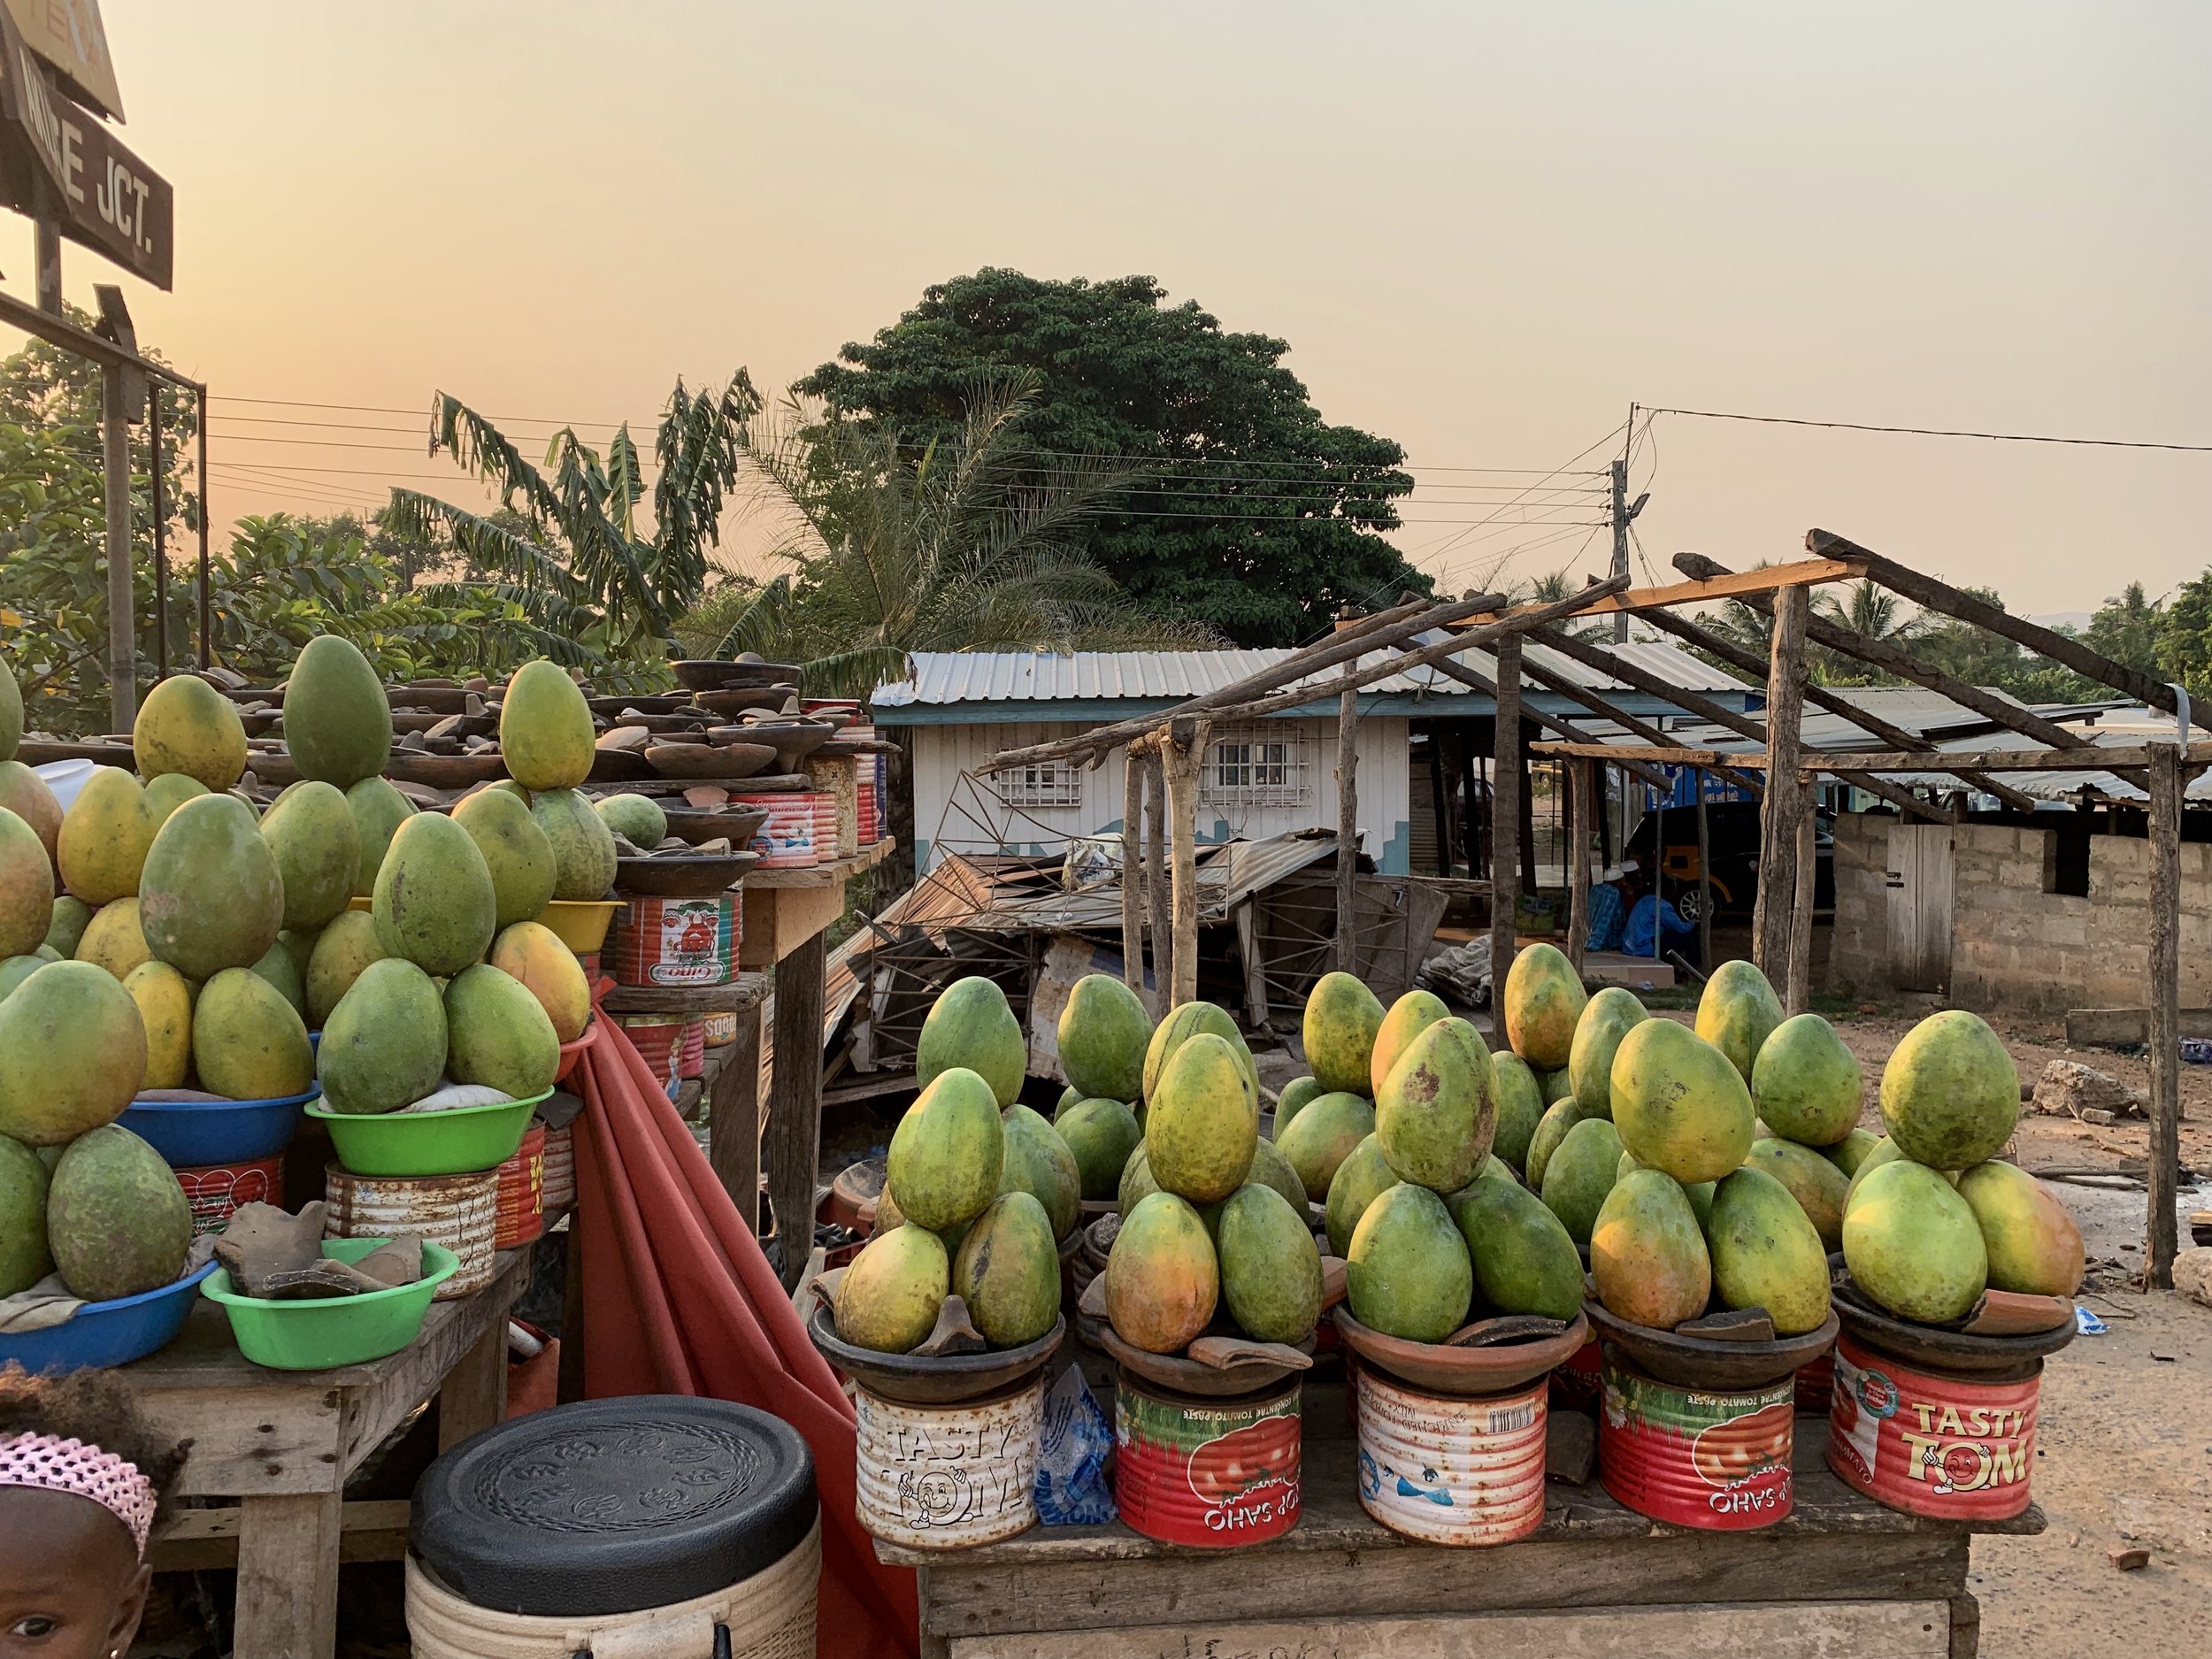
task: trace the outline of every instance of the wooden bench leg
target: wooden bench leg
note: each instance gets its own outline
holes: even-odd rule
[[[1976,1659],[1978,1653],[1979,1614],[1978,1599],[1970,1593],[1962,1593],[1951,1599],[1948,1659]]]
[[[234,1659],[332,1659],[334,1654],[342,1517],[341,1492],[317,1494],[247,1497],[241,1503]]]
[[[502,1421],[505,1414],[508,1340],[507,1320],[502,1317],[485,1332],[448,1374],[441,1386],[438,1404],[440,1451],[444,1451]]]

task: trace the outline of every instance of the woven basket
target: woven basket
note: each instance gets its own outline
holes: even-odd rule
[[[585,1651],[631,1659],[708,1659],[715,1651],[716,1626],[727,1628],[732,1659],[815,1659],[818,1585],[822,1563],[818,1520],[805,1540],[772,1565],[736,1585],[685,1602],[622,1614],[565,1617],[511,1615],[476,1607],[455,1595],[411,1554],[405,1563],[406,1615],[414,1659],[566,1659]]]

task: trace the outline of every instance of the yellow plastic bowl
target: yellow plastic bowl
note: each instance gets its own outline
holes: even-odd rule
[[[373,898],[365,896],[355,896],[349,899],[348,910],[370,912],[373,909]]]
[[[554,933],[573,953],[580,956],[601,950],[614,915],[624,907],[618,901],[557,901],[549,902],[537,919]]]

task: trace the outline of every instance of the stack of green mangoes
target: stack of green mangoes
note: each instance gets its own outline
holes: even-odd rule
[[[881,1353],[907,1354],[930,1338],[948,1295],[960,1295],[975,1328],[994,1348],[1018,1348],[1048,1333],[1060,1312],[1059,1244],[1080,1225],[1081,1177],[1075,1156],[1052,1125],[1018,1101],[1026,1071],[1027,1048],[1019,1024],[1000,987],[987,979],[968,976],[949,985],[932,1007],[918,1041],[917,1074],[922,1090],[893,1133],[872,1238],[847,1268],[832,1301],[834,1326],[842,1341]]]
[[[2085,1271],[2084,1243],[2077,1223],[2048,1188],[2013,1164],[1996,1160],[2016,1123],[2020,1102],[2017,1072],[2001,1041],[1980,1018],[1962,1010],[1946,1010],[1918,1023],[1893,1052],[1880,1077],[1879,1106],[1886,1135],[1867,1150],[1850,1181],[1842,1209],[1841,1247],[1855,1286],[1902,1320],[1941,1325],[1963,1317],[1985,1289],[2065,1297],[2078,1292]]]
[[[1571,1319],[1581,1307],[1582,1264],[1566,1230],[1494,1152],[1507,1126],[1506,1079],[1475,1028],[1427,991],[1409,991],[1387,1010],[1351,975],[1332,973],[1317,983],[1305,1017],[1305,1048],[1317,1086],[1337,1085],[1297,1108],[1286,1132],[1279,1110],[1277,1135],[1303,1149],[1314,1145],[1313,1131],[1300,1128],[1334,1093],[1367,1110],[1363,1118],[1348,1106],[1334,1107],[1353,1126],[1367,1125],[1337,1163],[1325,1192],[1325,1224],[1332,1248],[1346,1258],[1349,1311],[1365,1325],[1403,1340],[1438,1343],[1479,1314],[1531,1313]]]

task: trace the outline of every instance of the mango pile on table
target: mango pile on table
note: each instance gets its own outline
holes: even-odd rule
[[[1027,1043],[1002,990],[987,978],[967,977],[950,984],[933,1004],[918,1037],[917,1069],[921,1092],[894,1131],[872,1235],[845,1271],[833,1297],[833,1317],[841,1340],[880,1353],[908,1354],[931,1338],[949,1296],[958,1295],[974,1328],[994,1349],[1023,1347],[1049,1333],[1061,1308],[1060,1244],[1080,1225],[1082,1176],[1075,1156],[1052,1124],[1018,1101],[1027,1066]]]
[[[388,696],[366,660],[349,642],[326,635],[303,649],[285,690],[285,737],[303,776],[262,812],[239,787],[249,757],[235,706],[196,677],[171,677],[149,692],[132,733],[137,772],[98,767],[64,813],[42,781],[12,758],[20,720],[1,721],[0,806],[0,1133],[29,1147],[61,1146],[111,1122],[140,1091],[188,1088],[231,1100],[274,1100],[320,1089],[332,1110],[395,1111],[451,1080],[528,1098],[551,1087],[561,1042],[580,1035],[591,1006],[580,963],[534,917],[564,890],[600,897],[613,875],[612,834],[575,787],[589,770],[593,729],[580,690],[556,664],[535,663],[518,672],[502,715],[518,779],[462,803],[450,816],[421,811],[380,774],[393,738]]]

